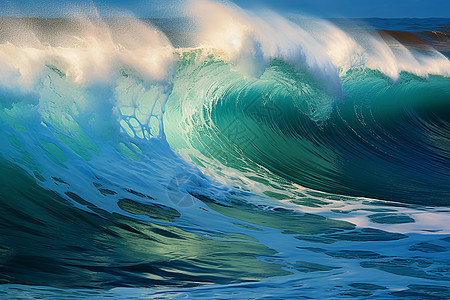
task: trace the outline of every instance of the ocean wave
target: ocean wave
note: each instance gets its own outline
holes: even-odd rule
[[[169,144],[175,151],[202,159],[206,156],[224,163],[231,161],[244,162],[233,167],[251,171],[262,167],[307,187],[331,192],[419,203],[432,181],[436,186],[427,204],[439,203],[447,191],[438,192],[448,178],[445,166],[447,162],[446,130],[435,126],[448,121],[443,113],[428,113],[433,110],[448,111],[448,76],[450,63],[446,57],[432,49],[420,53],[391,39],[383,38],[367,32],[347,32],[326,21],[314,19],[298,19],[292,22],[273,13],[263,12],[259,15],[236,7],[201,1],[195,5],[192,13],[197,21],[197,40],[200,46],[193,48],[174,48],[163,33],[137,20],[128,19],[88,20],[80,18],[70,21],[81,29],[65,34],[60,45],[51,45],[29,38],[16,45],[8,41],[0,46],[2,69],[3,116],[5,120],[19,120],[31,114],[34,122],[41,118],[40,124],[33,124],[33,132],[43,125],[51,132],[57,130],[58,144],[47,133],[46,140],[34,142],[46,151],[61,143],[86,158],[101,149],[95,144],[98,138],[133,157],[139,157],[140,151],[136,141],[158,139]],[[202,16],[215,16],[220,11],[222,17],[213,21]],[[28,128],[31,123],[23,119],[22,128]],[[137,36],[126,35],[132,27]],[[365,184],[356,179],[363,173]],[[8,137],[20,140],[17,133]],[[410,144],[420,140],[420,147]],[[405,184],[406,173],[411,183]],[[428,176],[422,179],[425,168]]]
[[[0,283],[47,285],[59,288],[94,288],[167,286],[184,288],[212,284],[230,285],[257,281],[264,290],[266,278],[304,279],[313,282],[331,274],[335,278],[345,277],[345,284],[361,287],[350,274],[382,270],[392,282],[400,282],[404,275],[418,286],[427,280],[448,281],[444,260],[433,260],[433,267],[418,260],[416,252],[441,253],[448,230],[433,221],[448,219],[450,168],[450,63],[444,52],[448,47],[447,35],[434,32],[379,31],[298,16],[288,19],[269,11],[247,11],[233,5],[195,0],[176,29],[165,30],[149,25],[149,21],[130,18],[16,19],[1,18],[0,49],[0,153],[2,208],[6,215],[0,219],[0,274]],[[396,246],[396,253],[373,249],[383,243]],[[429,245],[431,231],[441,230],[434,239],[435,247]],[[408,253],[408,261],[399,261],[399,252]],[[337,296],[330,287],[323,297]],[[37,249],[27,249],[26,242],[35,244]],[[297,252],[312,259],[303,262]],[[28,275],[37,270],[46,276]],[[306,273],[317,274],[308,279],[302,277]]]

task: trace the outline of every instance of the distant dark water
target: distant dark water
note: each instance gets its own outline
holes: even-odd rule
[[[364,23],[367,28],[371,27],[379,30],[406,31],[414,32],[429,31],[449,31],[450,23],[450,18],[362,18],[358,19],[348,19],[363,26]],[[345,23],[346,20],[342,19],[329,19],[333,22],[337,24]]]

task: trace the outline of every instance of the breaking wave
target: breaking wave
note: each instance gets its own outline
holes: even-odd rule
[[[373,268],[391,274],[393,283],[401,276],[411,276],[411,291],[430,281],[448,281],[450,275],[441,270],[445,260],[434,260],[435,270],[399,263],[401,253],[435,253],[446,245],[430,249],[428,232],[439,226],[428,220],[414,228],[414,218],[426,215],[448,220],[448,213],[432,206],[449,206],[450,158],[450,63],[448,59],[448,28],[434,34],[370,30],[354,23],[338,24],[324,20],[300,17],[288,19],[269,11],[246,11],[236,6],[196,0],[189,8],[189,20],[180,20],[176,29],[164,30],[164,24],[154,27],[149,21],[130,18],[1,19],[0,69],[1,205],[0,283],[47,285],[58,288],[167,287],[191,287],[207,284],[231,285],[242,282],[258,282],[266,288],[263,278],[303,278],[305,273],[313,272],[312,281],[323,276],[339,277],[351,286],[356,284],[353,277],[342,272],[347,267],[356,272]],[[398,252],[387,254],[372,251],[385,242],[393,243],[407,237],[411,243],[397,244]],[[343,246],[326,248],[339,240],[357,244],[361,251],[351,251]],[[300,261],[294,251],[313,253],[309,262]],[[366,293],[382,293],[391,287],[386,282]],[[298,293],[288,279],[286,293]],[[333,289],[328,289],[322,296],[333,297]],[[438,244],[446,243],[437,233]]]

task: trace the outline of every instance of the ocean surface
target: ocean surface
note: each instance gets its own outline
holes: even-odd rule
[[[251,11],[204,1],[192,8],[187,18],[159,19],[108,18],[75,16],[70,19],[0,18],[0,271],[0,299],[102,299],[106,298],[193,299],[450,299],[450,19],[317,19],[298,16],[283,17],[271,11]]]

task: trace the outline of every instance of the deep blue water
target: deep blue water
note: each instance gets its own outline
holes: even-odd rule
[[[365,23],[366,27],[371,27],[378,30],[407,31],[413,32],[430,31],[449,31],[450,22],[450,18],[364,18],[362,19],[350,19],[350,21],[354,21],[361,24],[361,25]],[[342,19],[330,19],[337,23],[342,23],[346,21]]]

